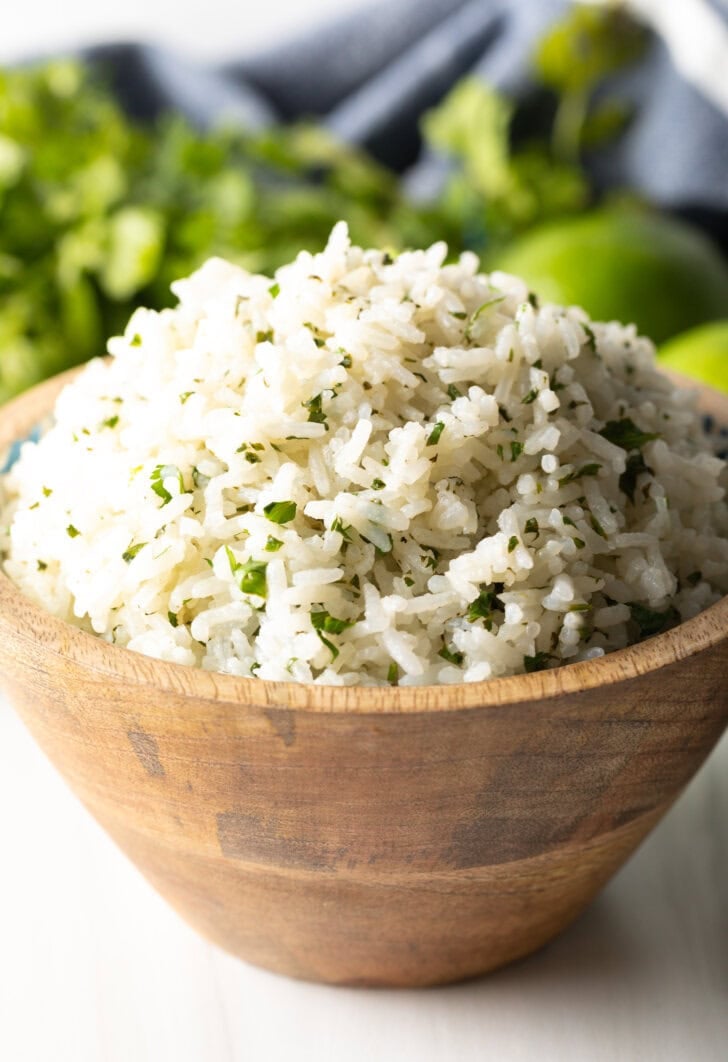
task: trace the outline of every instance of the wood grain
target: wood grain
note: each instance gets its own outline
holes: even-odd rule
[[[535,950],[573,920],[662,815],[703,761],[728,722],[728,599],[666,634],[593,662],[487,683],[414,689],[340,689],[238,679],[154,661],[104,643],[41,612],[0,576],[0,669],[3,683],[31,732],[85,804],[164,896],[196,927],[234,954],[297,977],[347,984],[424,985],[472,976]],[[52,380],[8,406],[2,414],[0,450],[25,433],[49,409],[60,383]],[[704,397],[728,423],[728,399],[706,393]]]

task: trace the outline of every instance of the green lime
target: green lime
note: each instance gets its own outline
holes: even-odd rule
[[[666,367],[728,392],[728,319],[692,329],[673,338],[661,347],[659,351],[660,363]]]
[[[581,305],[595,320],[616,320],[637,325],[639,331],[659,343],[698,324],[728,316],[728,267],[714,245],[702,234],[684,222],[648,210],[625,206],[599,209],[576,218],[550,223],[532,230],[509,247],[498,259],[496,267],[523,277],[541,298],[559,303]]]

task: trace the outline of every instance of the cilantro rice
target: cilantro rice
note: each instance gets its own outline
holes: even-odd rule
[[[4,570],[26,595],[53,614],[120,646],[170,661],[243,676],[335,684],[418,684],[482,680],[597,657],[698,613],[728,590],[728,532],[724,462],[713,455],[689,396],[655,370],[653,345],[628,325],[591,323],[581,309],[540,305],[519,279],[502,274],[481,275],[472,253],[446,266],[444,244],[396,257],[350,246],[345,225],[338,224],[323,254],[302,253],[271,280],[216,259],[173,287],[180,305],[160,313],[137,310],[124,335],[109,342],[112,359],[92,362],[57,400],[54,423],[39,443],[28,442],[0,486]]]

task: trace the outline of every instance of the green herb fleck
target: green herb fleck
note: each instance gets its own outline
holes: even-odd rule
[[[451,650],[444,644],[437,654],[442,658],[453,665],[459,666],[463,664],[464,657],[463,653]]]
[[[274,282],[268,289],[269,293],[273,299],[277,298],[280,292],[280,286],[278,282]]]
[[[669,627],[680,621],[680,616],[676,609],[672,606],[663,612],[652,610],[638,603],[633,603],[629,605],[632,620],[638,625],[641,639],[660,633]]]
[[[518,536],[514,535],[509,538],[508,545],[508,554],[512,553],[516,549],[519,544]]]
[[[266,342],[272,342],[274,337],[273,329],[262,331],[258,331],[256,334],[256,344],[260,344]]]
[[[319,423],[323,424],[328,432],[328,427],[326,415],[322,408],[322,394],[320,393],[302,404],[309,411],[308,422]]]
[[[174,628],[178,628],[178,619],[177,615],[169,610],[167,614],[170,625]]]
[[[379,490],[384,489],[386,485],[384,481],[380,478],[375,478],[372,482],[371,487],[375,490]]]
[[[625,470],[619,477],[619,488],[628,498],[631,503],[634,504],[634,497],[639,476],[643,474],[652,474],[652,470],[647,465],[644,460],[642,453],[638,452],[629,456],[626,463]]]
[[[434,426],[426,441],[426,445],[429,446],[437,445],[445,428],[445,423],[438,421]]]
[[[332,523],[330,529],[341,534],[345,541],[351,541],[351,537],[350,533],[351,529],[351,525],[345,525],[340,517],[337,516]]]
[[[687,576],[686,581],[691,586],[696,586],[702,579],[702,573],[699,571],[695,571]]]
[[[586,344],[594,354],[597,354],[597,346],[595,333],[589,325],[582,323],[582,328],[586,336]]]
[[[142,338],[139,333],[135,333],[130,341],[130,346],[135,347],[140,347],[142,344]]]
[[[287,499],[286,501],[272,502],[265,506],[263,511],[267,519],[277,524],[284,524],[293,520],[296,515],[297,509],[297,503]]]
[[[630,418],[624,418],[617,421],[608,421],[599,434],[613,444],[627,451],[639,450],[646,443],[659,437],[657,433],[645,432],[638,428]]]
[[[601,537],[605,539],[608,538],[602,526],[593,514],[590,517],[590,524],[593,530]]]
[[[265,551],[270,552],[277,552],[283,545],[282,541],[272,536],[268,536],[267,541],[265,547]]]
[[[481,618],[485,620],[486,629],[490,630],[492,626],[492,614],[494,610],[502,607],[500,602],[497,599],[494,591],[490,590],[481,590],[478,597],[469,604],[467,615],[467,620],[472,623]]]
[[[392,661],[389,666],[387,674],[387,680],[390,685],[398,685],[399,675],[399,670],[396,662]]]
[[[522,404],[531,404],[537,399],[539,392],[537,388],[532,388],[522,400]]]
[[[537,520],[534,518],[529,518],[526,522],[524,528],[524,534],[530,534],[538,536],[539,532],[539,528]]]
[[[113,429],[117,425],[119,421],[119,415],[115,415],[108,418],[102,422],[101,427]]]
[[[129,547],[127,551],[122,554],[122,560],[127,564],[131,562],[144,547],[147,543],[138,543]]]
[[[602,466],[600,463],[588,463],[573,471],[558,480],[559,487],[563,486],[583,477],[593,476],[597,475]]]
[[[516,440],[512,440],[510,443],[511,458],[511,462],[515,462],[524,450],[524,444]]]
[[[225,545],[225,548],[232,574],[238,577],[238,585],[243,593],[252,594],[262,597],[266,597],[267,591],[266,571],[268,562],[249,560],[243,564],[237,560],[229,547]]]
[[[454,384],[449,384],[447,388],[447,393],[450,399],[454,401],[459,397],[461,397],[461,393],[458,389]]]
[[[524,668],[527,673],[530,673],[546,669],[550,658],[550,654],[543,652],[537,652],[534,656],[524,655]]]
[[[168,491],[164,485],[165,479],[174,478],[178,479],[180,493],[184,493],[184,484],[182,474],[177,466],[173,465],[158,465],[151,474],[151,484],[153,492],[159,496],[162,500],[164,505],[168,504],[172,499],[172,494]]]
[[[356,621],[339,619],[331,615],[325,610],[314,612],[311,613],[311,621],[315,630],[330,634],[340,635],[345,630],[353,626]]]
[[[187,391],[180,394],[179,397],[180,403],[184,405],[189,398],[194,394],[194,391]]]
[[[80,535],[80,533],[74,525],[70,524],[66,527],[66,531],[69,537],[74,538]]]

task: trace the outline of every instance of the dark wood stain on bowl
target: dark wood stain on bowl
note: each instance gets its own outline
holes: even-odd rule
[[[156,739],[142,730],[127,730],[127,736],[137,758],[144,769],[150,777],[164,777],[166,772],[160,759],[158,744]]]

